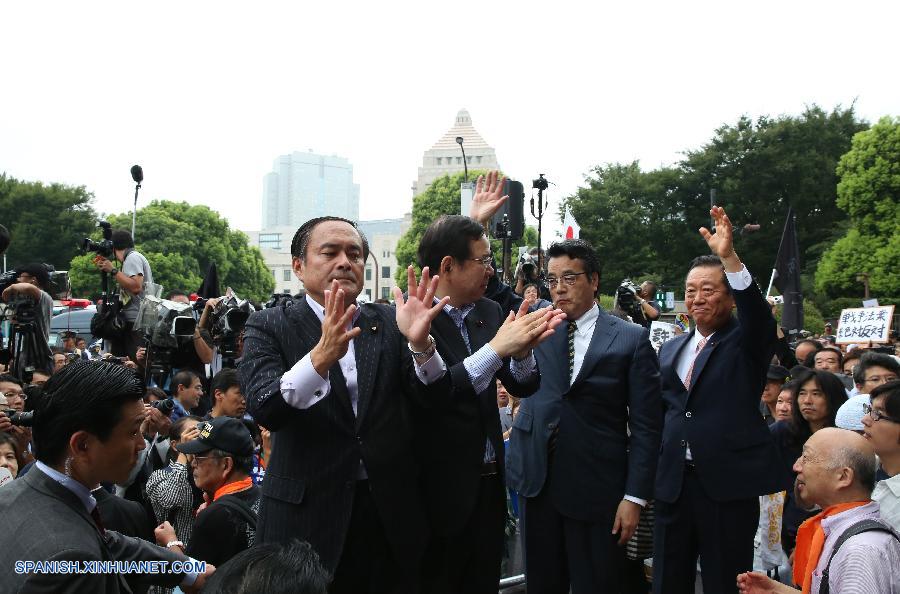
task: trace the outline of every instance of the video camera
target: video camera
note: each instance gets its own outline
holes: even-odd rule
[[[538,274],[537,275],[538,266],[536,258],[530,254],[526,253],[521,256],[520,261],[521,269],[526,280],[529,280],[537,278]]]
[[[627,313],[629,310],[633,309],[638,295],[641,288],[628,278],[625,278],[616,290],[616,296],[617,302],[620,308]]]
[[[226,293],[209,313],[209,323],[210,333],[213,341],[223,359],[223,367],[234,367],[234,360],[240,355],[240,338],[245,324],[249,316],[255,309],[249,301],[240,299],[229,286]],[[194,308],[201,308],[205,306],[206,300],[198,300]]]
[[[99,221],[98,226],[102,228],[103,240],[99,242],[95,242],[89,238],[84,238],[80,247],[82,252],[85,253],[92,251],[105,258],[110,259],[114,256],[114,249],[112,239],[112,231],[111,224],[106,221]]]
[[[164,384],[176,363],[176,356],[180,341],[190,340],[196,328],[196,321],[191,312],[191,305],[167,300],[150,295],[145,295],[133,327],[143,332],[147,343],[146,367],[147,379],[153,379],[160,387]]]

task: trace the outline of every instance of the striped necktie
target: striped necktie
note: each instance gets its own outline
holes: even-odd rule
[[[577,329],[577,325],[575,321],[568,322],[567,332],[568,348],[568,376],[570,384],[572,383],[575,358],[575,334]]]

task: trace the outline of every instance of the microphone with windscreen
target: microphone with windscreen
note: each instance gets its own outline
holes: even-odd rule
[[[133,179],[136,184],[135,188],[134,203],[134,209],[132,213],[132,229],[131,234],[133,239],[135,235],[136,219],[136,214],[138,195],[143,179],[143,171],[141,166],[136,164],[132,166],[130,171]]]
[[[134,180],[139,186],[143,180],[143,173],[141,165],[133,165],[131,168],[131,175]]]

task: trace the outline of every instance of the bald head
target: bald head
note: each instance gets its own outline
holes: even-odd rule
[[[868,499],[874,487],[877,462],[873,448],[864,437],[852,431],[836,428],[824,428],[814,433],[807,441],[803,448],[804,456],[797,462],[803,469],[804,479],[811,493],[816,493],[812,501],[823,506],[838,503]]]

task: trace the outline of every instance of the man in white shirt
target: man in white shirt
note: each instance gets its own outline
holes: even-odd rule
[[[653,591],[658,594],[693,593],[698,555],[700,559],[704,592],[734,592],[736,574],[751,570],[759,511],[759,495],[778,492],[775,445],[758,408],[776,338],[776,324],[769,305],[734,250],[732,225],[723,208],[713,207],[710,212],[715,222],[715,233],[701,227],[700,233],[714,255],[695,258],[685,280],[685,303],[696,329],[663,344],[659,352],[665,419],[655,487],[656,502]],[[731,315],[736,305],[737,319]]]
[[[320,217],[301,225],[292,241],[293,270],[308,292],[304,300],[252,313],[245,326],[244,352],[238,369],[251,416],[272,431],[274,444],[264,483],[256,541],[277,542],[298,538],[313,545],[326,568],[335,576],[330,592],[415,592],[427,533],[418,487],[419,468],[413,447],[410,406],[432,406],[446,393],[445,366],[428,331],[447,299],[432,301],[438,279],[425,270],[417,287],[414,271],[409,268],[410,294],[408,300],[395,288],[396,308],[379,304],[355,304],[362,287],[368,244],[353,222],[336,217]]]

